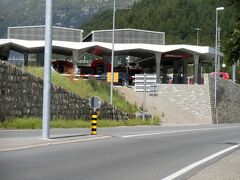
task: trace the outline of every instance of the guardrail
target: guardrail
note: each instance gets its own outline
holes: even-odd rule
[[[73,75],[74,77],[75,78],[95,78],[100,77],[100,75],[88,74],[77,74]],[[63,76],[69,77],[72,75],[70,74],[60,74]]]

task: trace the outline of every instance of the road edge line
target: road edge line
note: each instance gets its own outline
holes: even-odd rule
[[[180,176],[191,170],[196,167],[205,163],[219,156],[229,152],[230,151],[234,150],[240,147],[239,143],[238,145],[235,145],[223,150],[209,156],[190,165],[166,177],[161,180],[171,180]]]
[[[161,135],[170,134],[180,133],[189,132],[201,131],[214,130],[228,129],[233,128],[240,128],[238,127],[224,127],[220,128],[202,128],[192,129],[180,130],[161,132],[149,132],[148,134],[148,132],[140,134],[133,134],[120,136],[123,138],[131,138],[145,136]]]

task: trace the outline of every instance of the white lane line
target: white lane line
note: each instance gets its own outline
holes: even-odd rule
[[[205,158],[190,165],[172,174],[168,176],[161,180],[171,180],[180,176],[196,167],[207,162],[208,161],[209,161],[215,158],[228,152],[238,148],[240,147],[239,145],[236,145],[232,146],[228,148],[211,155]]]
[[[215,130],[227,129],[232,128],[240,128],[240,127],[224,127],[220,128],[209,128],[193,129],[184,130],[172,131],[160,132],[144,133],[140,134],[124,135],[120,137],[125,138],[131,138],[135,137],[148,136],[158,135],[171,134],[178,133],[189,132],[200,131]]]

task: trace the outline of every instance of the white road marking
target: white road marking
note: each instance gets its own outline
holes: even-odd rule
[[[180,130],[174,131],[158,132],[148,132],[140,134],[136,134],[126,135],[120,136],[123,138],[131,138],[135,137],[148,136],[158,135],[171,134],[177,133],[190,132],[199,131],[214,130],[228,129],[231,128],[240,128],[239,126],[235,127],[229,127],[213,128],[206,128],[196,129]]]
[[[236,145],[232,146],[228,148],[211,155],[205,158],[190,165],[172,174],[168,176],[161,180],[171,180],[180,176],[196,167],[213,159],[228,152],[238,148],[240,147],[240,145]]]

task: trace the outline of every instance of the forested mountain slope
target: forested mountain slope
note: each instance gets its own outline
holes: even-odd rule
[[[0,0],[0,38],[6,37],[7,31],[7,27],[12,26],[40,25],[45,24],[45,4],[46,0]],[[102,11],[113,7],[112,0],[53,0],[53,24],[57,26],[72,27],[78,27],[83,23],[89,20],[92,15]],[[117,0],[117,6],[124,8],[128,8],[131,6],[132,0]]]
[[[236,18],[238,13],[237,9],[230,5],[228,1],[220,0],[144,0],[139,3],[137,3],[128,10],[124,10],[118,9],[116,12],[116,28],[133,28],[166,32],[166,43],[169,44],[177,43],[178,44],[183,43],[192,44],[196,44],[196,28],[202,28],[199,33],[200,45],[209,45],[213,46],[215,41],[215,27],[216,7],[225,6],[225,11],[219,11],[219,25],[222,29],[221,33],[223,38],[233,30],[236,22]],[[81,26],[85,31],[85,33],[98,29],[112,29],[112,11],[108,10],[93,17],[91,21]]]

